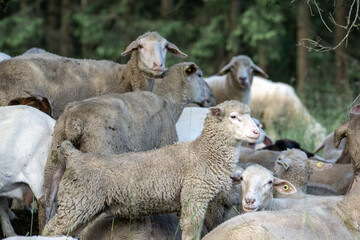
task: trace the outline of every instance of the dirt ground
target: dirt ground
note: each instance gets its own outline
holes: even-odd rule
[[[24,236],[26,235],[30,236],[31,222],[31,211],[30,211],[26,209],[22,210],[13,210],[17,217],[11,221],[13,227],[16,233],[16,234]],[[32,235],[37,235],[39,234],[38,227],[38,216],[37,212],[34,212],[33,219]],[[3,239],[3,233],[0,226],[0,239]]]

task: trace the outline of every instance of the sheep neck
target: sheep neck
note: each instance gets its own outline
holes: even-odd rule
[[[202,150],[198,154],[202,154],[208,163],[210,169],[216,172],[224,172],[229,176],[233,170],[238,159],[240,154],[240,150],[241,142],[234,139],[226,130],[219,127],[213,127],[217,125],[215,124],[221,125],[214,119],[206,119],[203,132],[193,143],[197,148]]]
[[[151,74],[148,74],[138,68],[138,53],[137,51],[133,51],[130,59],[127,64],[127,67],[131,70],[129,71],[125,71],[124,75],[125,79],[126,79],[130,80],[130,84],[132,84],[131,89],[133,91],[137,89],[141,90],[150,91],[151,84],[154,78]]]

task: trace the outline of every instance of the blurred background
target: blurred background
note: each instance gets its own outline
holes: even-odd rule
[[[288,83],[293,86],[310,113],[331,132],[346,118],[347,107],[360,92],[360,33],[359,29],[360,20],[358,10],[359,0],[330,0],[324,1],[306,0],[139,0],[0,0],[0,51],[12,56],[18,55],[33,47],[39,47],[56,54],[69,57],[113,60],[119,63],[126,63],[129,58],[120,56],[128,44],[147,31],[157,31],[164,37],[178,46],[181,50],[190,56],[185,61],[193,61],[201,67],[205,76],[216,74],[233,56],[243,54],[250,56],[270,77],[271,81]],[[167,56],[167,67],[180,61],[177,57]],[[282,137],[293,136],[289,133],[283,133]],[[300,41],[307,46],[300,46]]]

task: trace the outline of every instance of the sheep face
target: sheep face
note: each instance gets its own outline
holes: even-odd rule
[[[246,212],[261,210],[270,205],[273,195],[273,189],[285,194],[291,194],[296,192],[296,189],[290,182],[274,177],[272,173],[264,167],[257,165],[253,165],[248,167],[244,170],[240,176],[240,182],[242,189],[242,202],[243,210]]]
[[[220,75],[223,75],[228,73],[231,74],[233,80],[233,84],[241,89],[245,89],[250,88],[251,84],[252,84],[253,74],[255,72],[262,74],[267,77],[267,74],[259,67],[253,63],[251,59],[247,56],[243,55],[239,55],[241,56],[237,56],[233,57],[229,64],[228,64],[220,71]]]
[[[152,76],[161,76],[165,70],[165,66],[166,54],[168,52],[177,56],[182,57],[187,57],[187,55],[183,53],[178,49],[176,45],[169,42],[165,39],[155,32],[148,32],[139,37],[130,44],[122,54],[124,56],[131,52],[136,50],[138,52],[137,57],[138,65],[139,69],[148,74]]]

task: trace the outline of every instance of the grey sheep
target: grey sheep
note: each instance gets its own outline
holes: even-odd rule
[[[155,32],[149,32],[139,37],[128,46],[123,55],[133,53],[126,66],[110,61],[104,60],[76,59],[64,57],[49,53],[29,54],[22,55],[0,62],[0,105],[5,106],[12,98],[24,97],[23,89],[34,92],[42,96],[46,96],[54,103],[54,117],[57,119],[64,109],[67,103],[73,101],[80,100],[108,93],[122,93],[137,90],[150,90],[152,81],[154,77],[159,77],[165,69],[165,59],[167,51],[181,57],[186,57],[176,46],[165,39]]]
[[[194,141],[180,143],[145,152],[134,152],[117,155],[103,155],[92,153],[83,153],[75,149],[69,141],[63,142],[58,155],[66,161],[66,171],[59,184],[58,200],[59,206],[56,214],[45,227],[43,235],[59,235],[65,233],[70,229],[71,235],[75,234],[85,224],[102,212],[125,218],[131,218],[166,213],[177,212],[181,213],[180,224],[182,231],[182,239],[198,239],[208,203],[220,190],[230,188],[230,175],[234,168],[240,152],[241,140],[256,141],[259,136],[259,130],[251,118],[248,106],[238,101],[227,101],[212,108],[205,122],[205,127],[201,135]]]
[[[174,65],[164,73],[164,83],[156,89],[156,93],[145,91],[139,91],[120,94],[110,94],[70,103],[56,122],[52,144],[45,170],[45,183],[44,197],[41,201],[39,214],[40,230],[44,225],[55,213],[55,201],[58,183],[65,169],[65,163],[58,160],[57,149],[64,140],[68,139],[83,152],[91,152],[108,154],[112,153],[116,154],[133,151],[143,151],[161,147],[177,142],[178,138],[175,128],[175,124],[179,117],[185,105],[191,102],[201,102],[205,99],[202,84],[201,71],[194,63],[187,62]]]
[[[256,72],[268,77],[268,76],[260,67],[253,63],[250,57],[244,55],[240,55],[232,58],[230,62],[220,70],[219,75],[213,76],[204,79],[209,85],[213,92],[217,103],[220,103],[227,100],[238,100],[244,103],[249,105],[251,96],[251,91],[250,91],[253,79],[253,74]]]

